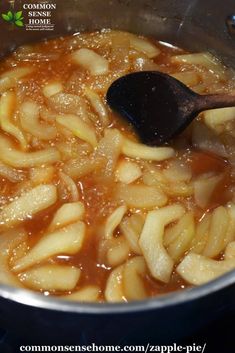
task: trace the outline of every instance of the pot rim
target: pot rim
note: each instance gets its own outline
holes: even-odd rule
[[[77,314],[88,314],[92,315],[97,314],[101,315],[124,314],[161,309],[190,302],[204,297],[217,292],[235,284],[235,269],[224,275],[203,285],[159,296],[139,301],[134,301],[127,303],[95,303],[68,301],[44,296],[41,294],[30,291],[30,290],[13,287],[6,285],[0,285],[0,299],[2,298],[20,304],[37,308]]]

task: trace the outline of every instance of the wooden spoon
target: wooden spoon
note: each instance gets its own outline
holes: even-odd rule
[[[235,96],[224,94],[200,95],[195,93],[179,81],[167,74],[155,71],[144,71],[142,72],[132,73],[122,77],[113,82],[108,90],[106,98],[110,107],[133,124],[143,143],[150,145],[160,145],[168,141],[183,131],[201,111],[211,109],[226,107],[235,106]]]

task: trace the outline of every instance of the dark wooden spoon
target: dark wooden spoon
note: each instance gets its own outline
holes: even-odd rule
[[[195,93],[179,81],[167,74],[155,71],[146,71],[142,72],[132,73],[115,80],[108,90],[106,98],[110,107],[133,124],[137,132],[143,143],[150,145],[160,145],[168,141],[183,131],[202,110],[212,109],[226,107],[235,106],[235,97],[227,94],[200,95]]]

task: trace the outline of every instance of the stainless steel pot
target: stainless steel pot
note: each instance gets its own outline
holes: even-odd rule
[[[149,335],[160,341],[172,339],[191,333],[217,316],[223,310],[234,303],[235,293],[235,273],[231,272],[215,281],[203,286],[149,300],[127,304],[84,304],[64,302],[39,295],[25,290],[0,285],[0,326],[13,330],[24,337],[38,343],[78,343],[85,332],[87,342],[106,343],[116,343],[130,335]],[[45,38],[67,33],[104,28],[116,28],[154,36],[158,39],[170,42],[191,50],[208,50],[222,58],[225,63],[235,68],[235,41],[228,32],[226,18],[235,12],[234,0],[227,0],[223,2],[219,0],[134,0],[68,0],[40,1],[30,0],[31,3],[49,2],[57,4],[54,21],[56,29],[52,32],[36,32],[26,31],[22,28],[13,28],[7,23],[0,22],[1,31],[0,52],[2,57],[21,44]],[[5,12],[9,7],[9,2],[0,3],[0,13]],[[15,10],[20,10],[26,1],[15,0]]]

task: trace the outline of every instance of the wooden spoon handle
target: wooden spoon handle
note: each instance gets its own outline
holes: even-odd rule
[[[210,95],[198,95],[195,104],[196,102],[195,107],[198,112],[200,112],[204,110],[220,108],[228,107],[232,107],[235,106],[235,95],[223,94],[212,94]]]

